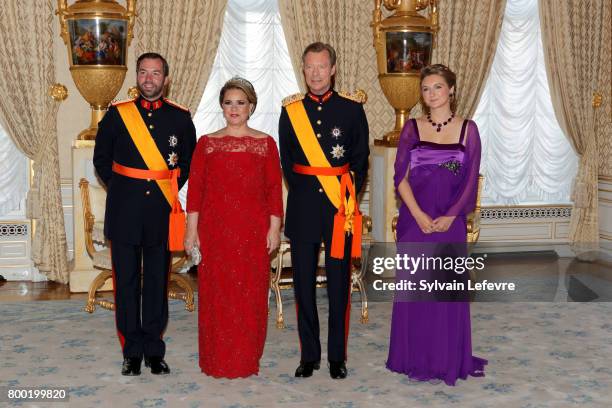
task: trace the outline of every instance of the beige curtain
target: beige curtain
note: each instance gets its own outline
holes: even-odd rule
[[[53,43],[54,35],[52,27],[57,21],[54,12],[55,0],[23,0],[4,2],[0,8],[0,59],[3,63],[3,71],[0,77],[0,121],[20,150],[34,162],[34,179],[28,195],[28,216],[36,221],[35,234],[33,240],[32,258],[37,268],[51,280],[65,283],[69,280],[66,239],[61,198],[56,123],[58,104],[51,99],[47,93],[55,78],[54,49]]]
[[[212,68],[222,29],[226,0],[195,1],[191,0],[157,1],[137,1],[137,11],[138,15],[135,27],[136,46],[135,51],[136,57],[145,52],[158,52],[166,58],[170,66],[170,79],[169,98],[190,108],[192,115],[196,111]]]
[[[597,171],[599,162],[597,141],[600,121],[598,116],[605,113],[604,109],[594,107],[594,92],[606,94],[609,90],[602,87],[609,86],[610,66],[610,25],[611,17],[609,0],[590,0],[587,5],[583,0],[566,0],[561,2],[554,0],[540,0],[540,18],[547,73],[555,115],[562,129],[569,139],[580,158],[579,170],[574,183],[573,199],[574,203],[570,225],[570,241],[575,252],[583,259],[592,259],[599,243],[598,222]],[[600,137],[611,137],[608,133]]]
[[[465,117],[472,117],[476,109],[495,54],[499,35],[501,29],[506,0],[468,0],[454,1],[446,0],[439,2],[439,22],[440,28],[437,39],[437,46],[434,50],[432,57],[432,63],[441,63],[446,65],[457,74],[457,86],[456,93],[458,114]]]

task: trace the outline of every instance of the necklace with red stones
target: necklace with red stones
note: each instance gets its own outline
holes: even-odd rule
[[[440,132],[443,126],[445,126],[450,123],[455,116],[455,112],[452,112],[450,117],[445,121],[441,123],[437,123],[432,121],[431,117],[431,113],[428,114],[427,117],[428,122],[431,123],[432,126],[436,128],[436,132]]]

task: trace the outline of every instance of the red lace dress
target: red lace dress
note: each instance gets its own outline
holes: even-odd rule
[[[212,137],[204,136],[198,142],[192,159],[187,200],[187,212],[199,212],[198,230],[202,255],[202,261],[198,270],[198,281],[199,364],[203,373],[216,377],[234,378],[250,376],[258,373],[266,335],[270,261],[266,246],[266,240],[271,214],[282,218],[282,205],[281,174],[278,151],[275,142],[271,137],[261,138],[249,137]]]

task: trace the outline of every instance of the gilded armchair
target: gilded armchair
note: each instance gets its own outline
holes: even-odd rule
[[[87,301],[84,311],[93,313],[97,305],[108,310],[114,310],[114,303],[110,300],[95,296],[109,279],[112,283],[112,265],[109,247],[105,246],[103,226],[106,192],[101,186],[90,185],[88,179],[82,178],[79,184],[83,209],[85,244],[87,252],[90,257],[95,268],[101,271],[92,282],[89,288]],[[173,271],[170,275],[170,283],[174,282],[183,292],[178,292],[172,289],[168,289],[168,298],[179,299],[185,301],[185,309],[191,312],[195,310],[193,289],[186,278]],[[173,261],[172,270],[176,272],[185,262],[185,256]]]
[[[280,329],[284,328],[283,303],[281,294],[281,290],[293,288],[293,283],[291,266],[289,256],[291,246],[287,239],[282,239],[277,256],[273,261],[273,268],[270,279],[270,287],[275,296],[276,310],[276,327]],[[352,292],[357,291],[360,293],[361,307],[361,316],[360,321],[365,324],[369,321],[367,295],[365,289],[364,277],[366,270],[365,264],[358,260],[352,263],[351,268]],[[370,233],[372,224],[371,218],[364,215],[362,239],[362,245],[366,246],[370,245],[371,241]],[[324,267],[320,258],[316,277],[317,287],[326,287],[326,276]]]

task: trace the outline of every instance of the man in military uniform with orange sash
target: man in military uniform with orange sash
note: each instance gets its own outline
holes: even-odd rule
[[[316,272],[321,241],[325,244],[325,265],[329,303],[328,358],[330,375],[334,379],[346,378],[346,354],[349,323],[351,282],[350,269],[351,257],[359,257],[361,249],[361,217],[356,199],[367,175],[369,151],[368,124],[362,104],[365,100],[363,93],[355,96],[333,91],[333,81],[336,69],[336,52],[330,45],[318,42],[307,46],[302,56],[304,77],[309,90],[307,94],[292,95],[284,100],[279,125],[280,156],[284,175],[288,184],[288,193],[285,226],[285,235],[290,239],[293,275],[301,353],[300,364],[295,373],[295,377],[310,377],[320,367],[321,349],[319,334],[319,323],[316,305]]]
[[[191,158],[196,142],[195,129],[188,110],[162,97],[164,87],[168,81],[168,64],[160,54],[146,53],[139,57],[137,63],[137,84],[140,96],[136,99],[113,103],[99,124],[93,160],[98,175],[107,188],[104,235],[110,240],[114,282],[116,325],[124,357],[122,375],[139,375],[143,358],[153,374],[166,374],[171,371],[164,360],[165,350],[163,335],[168,319],[167,287],[170,270],[170,250],[181,250],[185,221],[178,197],[178,191],[187,180]]]

